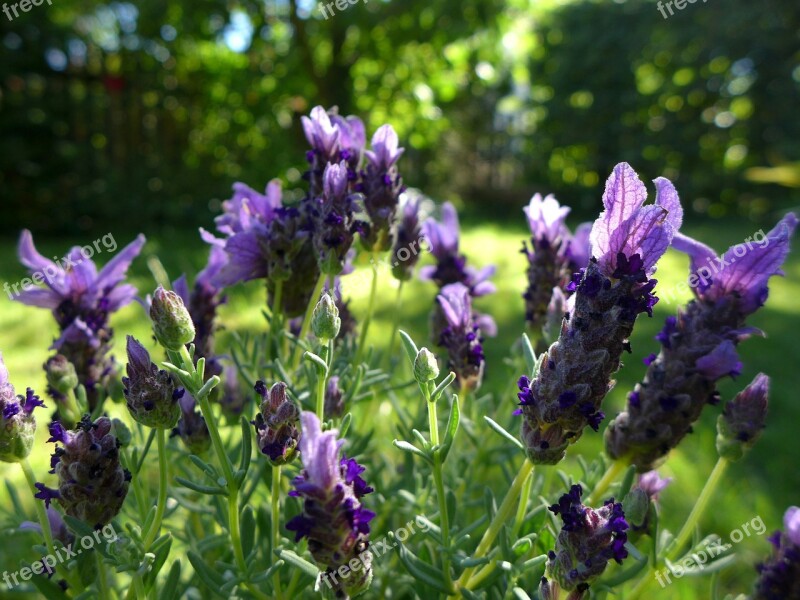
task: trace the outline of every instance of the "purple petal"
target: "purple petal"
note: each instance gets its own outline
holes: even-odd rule
[[[786,512],[784,516],[784,527],[786,534],[792,543],[796,546],[800,546],[800,508],[796,506],[791,506]]]
[[[677,232],[682,225],[683,211],[677,191],[671,181],[663,177],[659,177],[654,180],[657,192],[655,204],[662,207],[667,210],[668,214],[666,220],[672,227],[673,232]]]
[[[561,206],[552,194],[542,198],[541,194],[536,193],[531,199],[528,205],[522,209],[526,215],[531,235],[538,239],[546,239],[552,243],[564,234],[565,230],[564,222],[571,209],[566,206]]]
[[[132,262],[139,254],[146,241],[145,236],[141,234],[137,238],[115,255],[101,270],[97,276],[95,284],[96,288],[101,290],[113,287],[123,281]]]
[[[615,256],[619,249],[611,246],[611,234],[621,227],[646,200],[646,188],[632,167],[626,163],[620,163],[614,169],[607,181],[603,197],[604,210],[594,224],[590,237],[591,247],[596,258],[607,255]]]
[[[63,300],[63,297],[53,290],[40,288],[33,288],[21,291],[19,294],[14,296],[12,299],[28,306],[33,306],[42,308],[53,309],[57,308]]]
[[[186,275],[182,274],[180,277],[173,282],[173,289],[175,292],[181,299],[184,303],[184,305],[188,305],[190,300],[190,295],[188,287]],[[217,248],[216,246],[211,248]]]
[[[706,377],[713,380],[716,380],[728,375],[736,376],[741,372],[742,364],[740,361],[734,345],[731,341],[727,340],[718,345],[707,355],[699,359],[696,364],[696,368]]]
[[[18,254],[21,263],[32,271],[43,271],[47,269],[59,270],[53,262],[39,254],[34,245],[31,232],[26,229],[22,231],[18,245]]]
[[[642,208],[622,227],[611,235],[615,246],[619,243],[620,252],[630,257],[638,253],[643,260],[645,272],[649,274],[653,271],[653,267],[668,248],[671,240],[671,236],[664,226],[668,211],[659,206],[651,205]],[[616,268],[616,264],[612,261],[610,267]]]

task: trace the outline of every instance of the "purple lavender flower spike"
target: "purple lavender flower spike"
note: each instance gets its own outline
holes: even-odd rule
[[[535,194],[527,207],[523,209],[526,215],[531,235],[531,249],[524,241],[522,252],[528,260],[527,278],[528,286],[523,295],[526,306],[526,321],[532,326],[544,326],[549,304],[559,302],[554,296],[555,290],[564,290],[569,282],[573,273],[587,266],[590,258],[588,239],[591,224],[585,224],[580,227],[580,237],[572,237],[564,221],[570,211],[569,207],[562,207],[552,194],[544,198],[539,194]]]
[[[320,105],[311,110],[311,116],[301,118],[305,134],[311,148],[307,155],[309,169],[303,176],[309,183],[309,198],[317,198],[323,193],[324,179],[324,172],[328,165],[344,161],[347,166],[348,181],[355,181],[358,177],[357,169],[361,160],[366,140],[365,129],[362,121],[355,116],[341,117],[336,107],[326,112]]]
[[[733,461],[741,459],[745,452],[754,446],[764,428],[766,420],[770,378],[763,373],[759,373],[750,384],[731,401],[726,404],[717,422],[717,449],[720,455],[728,460]]]
[[[354,597],[369,588],[372,579],[371,554],[366,551],[369,546],[370,522],[376,514],[362,507],[361,498],[372,491],[360,476],[364,469],[352,459],[348,459],[339,453],[344,440],[337,440],[337,430],[321,431],[320,421],[313,413],[306,411],[301,414],[302,430],[300,449],[304,470],[293,481],[295,490],[289,494],[303,499],[303,511],[287,523],[286,529],[295,532],[297,542],[304,537],[308,539],[308,548],[318,565],[330,574],[358,557],[363,567],[346,579],[331,578],[340,597]]]
[[[392,273],[395,278],[401,281],[407,281],[412,278],[414,269],[420,257],[422,250],[421,246],[422,236],[422,231],[419,220],[419,209],[420,201],[416,199],[408,199],[402,207],[401,218],[397,224],[392,252]]]
[[[148,427],[163,429],[173,429],[181,415],[178,399],[183,393],[182,388],[176,387],[171,375],[153,364],[147,350],[130,334],[127,338],[127,377],[123,377],[122,381],[128,410],[136,421]]]
[[[372,139],[372,150],[366,150],[367,164],[361,175],[361,181],[355,189],[364,194],[364,206],[370,221],[364,228],[365,230],[361,237],[365,245],[370,251],[377,252],[388,250],[392,242],[390,233],[395,217],[400,195],[404,189],[396,164],[404,149],[398,147],[398,137],[391,125],[383,125],[377,130]]]
[[[476,322],[472,309],[469,289],[461,283],[455,283],[443,287],[437,299],[437,306],[433,311],[431,330],[438,345],[447,349],[448,355],[448,368],[456,374],[456,379],[461,389],[474,390],[479,388],[482,380],[485,363],[479,326]]]
[[[358,117],[352,116],[342,117],[335,110],[328,114],[331,122],[339,132],[339,144],[341,148],[339,157],[348,163],[349,172],[353,178],[356,176],[356,170],[361,160],[366,142],[366,132],[363,122]]]
[[[113,332],[108,323],[110,315],[134,300],[137,290],[124,282],[128,267],[140,252],[145,242],[144,236],[140,235],[113,258],[98,272],[93,261],[85,257],[80,248],[74,247],[64,259],[65,268],[41,256],[35,249],[30,231],[23,230],[18,249],[20,260],[31,272],[44,274],[46,287],[25,290],[14,299],[24,304],[51,309],[62,333],[51,347],[67,358],[75,367],[80,383],[85,386],[90,408],[94,410],[99,400],[99,392],[115,369],[113,360],[107,356]]]
[[[171,437],[177,436],[180,437],[187,450],[193,454],[197,455],[201,455],[207,451],[211,446],[211,439],[208,427],[201,413],[197,408],[196,400],[189,393],[185,393],[178,398],[178,402],[181,410],[181,417],[178,422],[177,427],[172,430]]]
[[[784,531],[775,533],[770,539],[775,548],[773,556],[766,562],[758,565],[759,578],[755,586],[752,600],[784,600],[800,598],[800,507],[792,506],[786,512],[784,516]]]
[[[271,463],[276,466],[289,463],[295,458],[300,434],[297,427],[300,412],[295,403],[288,398],[286,391],[286,384],[282,382],[276,382],[268,391],[264,381],[258,381],[255,386],[255,390],[262,398],[259,415],[257,414],[254,423],[259,446],[263,454],[267,455]]]
[[[767,282],[771,276],[781,274],[780,267],[789,250],[789,240],[798,220],[791,212],[756,244],[734,246],[720,258],[708,247],[683,235],[676,236],[674,242],[677,249],[687,252],[691,258],[689,282],[696,297],[674,317],[669,317],[665,328],[657,337],[663,348],[649,365],[644,380],[634,388],[635,403],[630,401],[626,410],[615,418],[606,431],[606,451],[612,458],[635,464],[640,472],[652,469],[690,432],[706,404],[718,402],[716,383],[720,378],[738,375],[743,367],[735,351],[738,343],[758,331],[746,326],[746,318],[760,307],[768,296]]]
[[[324,403],[324,415],[326,419],[335,418],[340,418],[344,412],[344,396],[343,391],[339,385],[339,376],[331,376],[328,381],[325,394]]]
[[[555,464],[564,457],[568,446],[578,440],[587,425],[596,431],[605,415],[600,409],[603,398],[614,384],[610,377],[619,368],[622,351],[629,348],[628,340],[638,315],[643,312],[650,314],[657,299],[653,294],[656,281],[649,278],[681,220],[681,212],[674,190],[667,180],[656,180],[658,194],[655,205],[643,206],[646,194],[643,186],[631,168],[624,163],[617,166],[608,181],[603,199],[605,210],[594,224],[591,235],[594,257],[583,271],[575,276],[567,291],[575,291],[569,300],[559,338],[550,346],[538,371],[522,392],[527,401],[520,406],[523,419],[521,435],[530,459],[536,464]]]
[[[459,224],[456,209],[451,203],[447,202],[442,206],[442,219],[441,224],[430,217],[423,223],[423,232],[431,251],[437,262],[437,266],[427,266],[420,269],[420,279],[434,281],[440,288],[453,283],[461,283],[469,288],[472,298],[490,294],[496,291],[495,286],[487,280],[495,273],[495,266],[486,267],[479,271],[467,265],[465,256],[459,253]]]
[[[349,192],[349,181],[346,161],[331,163],[326,167],[323,177],[323,192],[321,196],[311,200],[311,212],[314,230],[313,235],[313,243],[320,271],[332,275],[338,275],[344,268],[348,253],[352,246],[356,229],[354,215],[357,209],[356,195]]]
[[[15,390],[9,379],[9,374],[0,352],[0,461],[7,462],[18,462],[27,458],[32,449],[36,427],[36,423],[33,413],[35,408],[45,406],[38,396],[28,387],[25,396],[15,394]]]
[[[549,552],[545,578],[541,582],[549,594],[551,583],[555,583],[563,590],[574,593],[568,597],[582,598],[590,586],[604,571],[611,559],[620,564],[629,555],[625,547],[629,527],[622,505],[610,499],[600,508],[594,509],[581,504],[582,487],[574,484],[569,492],[561,497],[558,503],[548,509],[561,517],[563,525],[556,541],[555,549]]]
[[[249,401],[248,397],[244,394],[239,382],[237,367],[233,364],[226,364],[222,370],[223,378],[223,390],[220,399],[220,403],[223,409],[226,414],[238,416],[243,412],[245,406]]]
[[[127,493],[131,476],[129,472],[121,467],[119,456],[119,442],[112,430],[112,421],[105,416],[92,423],[87,414],[78,426],[54,452],[52,464],[60,482],[57,493],[41,485],[39,497],[48,501],[55,498],[68,514],[96,528],[106,525],[119,513]]]

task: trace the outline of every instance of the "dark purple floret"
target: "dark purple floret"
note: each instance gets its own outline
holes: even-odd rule
[[[717,422],[717,438],[716,443],[719,454],[729,460],[734,461],[741,459],[745,452],[754,446],[765,426],[767,413],[770,378],[760,372],[749,385],[726,404]]]
[[[127,374],[122,380],[128,410],[136,421],[148,427],[171,429],[176,425],[181,413],[178,401],[182,388],[178,388],[168,372],[161,370],[152,362],[149,354],[142,344],[131,336],[127,336],[127,349],[128,363],[126,368]]]
[[[412,278],[414,269],[422,253],[423,236],[419,218],[419,200],[407,200],[402,209],[401,217],[397,223],[391,257],[392,263],[392,273],[395,278],[401,281],[406,281]]]
[[[628,555],[626,548],[628,524],[621,504],[609,499],[601,508],[595,509],[585,506],[581,503],[582,489],[580,485],[573,485],[569,492],[560,497],[558,503],[548,507],[550,511],[562,518],[563,526],[557,538],[555,550],[548,552],[546,577],[553,581],[544,580],[543,584],[549,586],[554,582],[565,591],[586,591],[591,583],[603,573],[609,561],[613,560],[620,564]]]
[[[474,320],[469,289],[460,283],[456,283],[444,287],[437,299],[438,305],[432,316],[432,332],[438,345],[447,349],[448,355],[448,366],[456,375],[458,383],[463,389],[476,390],[481,384],[484,367],[484,357],[478,325]]]
[[[763,239],[764,243],[747,248],[743,245],[735,246],[716,262],[728,263],[713,274],[713,281],[705,286],[695,285],[711,276],[712,262],[717,260],[716,254],[706,246],[678,233],[674,245],[691,256],[690,281],[696,297],[675,316],[668,319],[658,339],[662,346],[661,351],[645,360],[648,367],[644,380],[636,386],[626,411],[617,416],[606,430],[606,451],[613,458],[635,464],[640,472],[651,470],[691,431],[706,404],[715,404],[720,400],[715,386],[720,378],[740,375],[743,366],[736,351],[737,343],[760,331],[746,326],[746,318],[761,306],[767,294],[767,283],[770,276],[781,273],[780,268],[789,251],[789,240],[798,221],[791,212]],[[739,247],[746,248],[746,254],[742,257]]]
[[[392,246],[391,231],[398,205],[400,195],[405,189],[398,171],[396,164],[404,149],[399,147],[398,137],[392,126],[387,124],[380,127],[373,136],[371,144],[372,149],[366,152],[367,160],[364,170],[360,173],[361,181],[357,188],[364,196],[364,207],[370,221],[361,235],[365,246],[371,251],[378,252],[387,250]]]

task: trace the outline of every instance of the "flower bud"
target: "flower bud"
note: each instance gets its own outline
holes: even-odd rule
[[[300,434],[297,426],[300,415],[299,408],[286,396],[286,383],[276,382],[268,392],[264,381],[258,381],[255,386],[255,390],[262,398],[260,412],[253,423],[255,427],[259,446],[262,452],[267,455],[273,465],[282,465],[290,462],[295,458]]]
[[[150,316],[153,323],[154,334],[159,343],[166,348],[177,351],[183,346],[192,342],[195,337],[195,329],[191,317],[182,300],[175,292],[165,290],[160,285],[154,294],[150,310]]]
[[[341,320],[339,316],[339,311],[330,295],[327,292],[322,295],[313,312],[311,325],[314,335],[320,340],[324,342],[334,339],[338,336],[341,326]]]
[[[135,420],[145,426],[162,429],[170,429],[175,426],[181,414],[177,400],[184,394],[183,388],[176,387],[170,374],[164,370],[160,370],[151,361],[149,353],[134,337],[127,336],[127,353],[128,357],[127,376],[122,379],[128,409]]]
[[[47,381],[51,388],[60,394],[66,395],[77,387],[79,380],[74,366],[66,357],[61,354],[57,354],[48,359],[44,366],[46,374]]]
[[[716,443],[720,456],[731,461],[739,460],[755,443],[760,436],[765,424],[767,410],[769,386],[769,377],[761,373],[756,376],[752,382],[731,401],[727,403],[718,419],[717,426],[718,433]]]
[[[647,492],[639,488],[634,488],[626,495],[623,501],[623,507],[626,518],[632,526],[639,527],[644,523],[649,509],[650,501],[650,497]]]
[[[177,427],[172,431],[172,435],[179,436],[189,452],[196,455],[201,455],[207,451],[211,446],[211,440],[210,433],[204,418],[200,412],[196,409],[196,401],[190,394],[186,393],[178,400],[182,415],[178,422]]]
[[[416,380],[421,384],[434,380],[438,377],[440,372],[437,359],[435,355],[425,347],[419,350],[414,362],[414,375]]]
[[[13,397],[13,387],[8,383],[3,381],[3,373],[5,369],[0,355],[0,460],[7,462],[18,462],[27,458],[31,451],[33,445],[36,426],[33,410],[38,406],[45,406],[29,387],[25,396]],[[10,390],[11,397],[6,399]]]

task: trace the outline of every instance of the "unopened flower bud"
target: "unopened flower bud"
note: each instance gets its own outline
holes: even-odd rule
[[[175,292],[166,290],[159,286],[154,294],[150,310],[150,314],[156,339],[166,348],[177,351],[183,346],[192,342],[195,337],[195,329],[191,317],[182,300]]]
[[[7,462],[18,462],[27,458],[32,449],[36,427],[35,419],[32,413],[35,407],[44,405],[29,387],[24,397],[20,395],[7,400],[3,396],[4,391],[0,389],[0,460]],[[2,378],[2,372],[5,368],[0,357],[0,388],[3,387]],[[7,383],[12,392],[13,388]]]
[[[727,403],[718,419],[717,426],[718,434],[716,444],[720,456],[732,461],[739,460],[756,442],[765,426],[768,402],[769,384],[769,377],[761,373],[756,376],[752,382],[731,401]]]
[[[47,381],[51,388],[60,394],[66,395],[77,387],[79,380],[74,366],[66,357],[61,354],[58,354],[48,359],[44,366],[46,374]]]
[[[431,351],[424,347],[419,350],[414,362],[414,374],[415,378],[420,384],[435,380],[439,375],[440,371],[436,357]]]
[[[650,503],[650,498],[645,490],[638,488],[634,488],[626,495],[623,501],[623,507],[626,518],[634,527],[640,527],[646,519]]]
[[[182,414],[177,400],[184,394],[183,388],[176,387],[171,375],[151,362],[149,353],[134,337],[127,336],[127,354],[128,358],[127,377],[123,377],[124,393],[129,411],[135,420],[145,426],[162,429],[172,429]]]
[[[334,339],[338,336],[341,326],[341,320],[339,316],[339,311],[330,295],[327,292],[322,295],[313,312],[311,327],[314,334],[319,340],[324,341]]]

